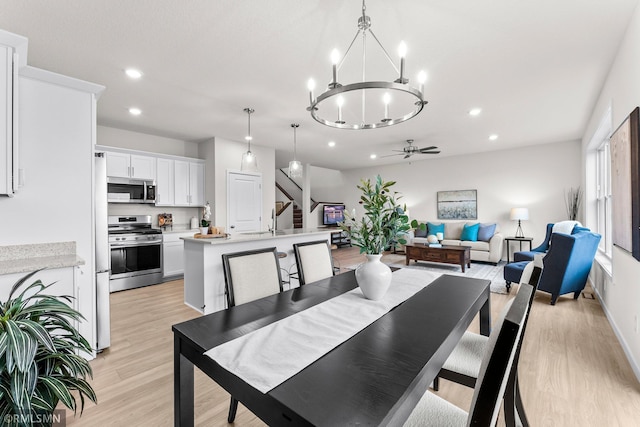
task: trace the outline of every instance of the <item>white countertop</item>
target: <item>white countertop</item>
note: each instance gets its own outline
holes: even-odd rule
[[[29,272],[45,268],[59,268],[72,267],[85,264],[84,260],[76,255],[76,242],[58,242],[56,243],[30,244],[22,245],[0,246],[0,274],[8,274]]]
[[[255,232],[237,233],[227,238],[204,238],[182,237],[183,240],[202,244],[226,244],[240,242],[256,241],[283,238],[300,235],[314,235],[330,233],[332,229],[324,228],[315,228],[313,229],[299,229],[277,230],[276,233],[267,231]]]
[[[199,233],[199,228],[191,229],[189,225],[183,225],[185,224],[181,225],[175,225],[166,229],[159,228],[162,232],[164,234],[185,233],[190,232],[194,233]]]

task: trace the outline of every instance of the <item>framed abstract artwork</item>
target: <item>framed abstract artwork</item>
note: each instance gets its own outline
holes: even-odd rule
[[[441,191],[437,192],[437,215],[438,219],[477,219],[477,190],[458,190],[456,191]]]
[[[632,254],[635,259],[640,260],[640,187],[639,152],[640,110],[637,106],[610,137],[611,163],[611,175],[613,242],[614,245]]]

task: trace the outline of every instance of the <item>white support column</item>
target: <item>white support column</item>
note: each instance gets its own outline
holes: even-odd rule
[[[310,185],[311,177],[311,165],[307,163],[304,166],[303,175],[302,198],[303,222],[303,228],[308,228],[312,221],[310,221],[311,217],[311,189]]]

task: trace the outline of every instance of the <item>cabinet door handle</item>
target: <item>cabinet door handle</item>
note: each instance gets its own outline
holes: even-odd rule
[[[134,177],[135,175],[135,171],[134,167],[131,167],[131,176]]]

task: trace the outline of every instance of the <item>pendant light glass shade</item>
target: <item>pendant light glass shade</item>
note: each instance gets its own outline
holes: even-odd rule
[[[258,165],[256,156],[251,152],[251,142],[252,138],[251,133],[251,125],[250,116],[255,110],[251,108],[245,108],[244,110],[248,115],[248,132],[245,138],[248,144],[248,148],[246,152],[242,154],[241,167],[241,171],[258,172]]]
[[[302,177],[302,163],[296,160],[296,147],[297,143],[296,138],[296,131],[300,124],[290,124],[294,131],[294,154],[293,159],[289,163],[288,174],[289,178],[297,178]]]

